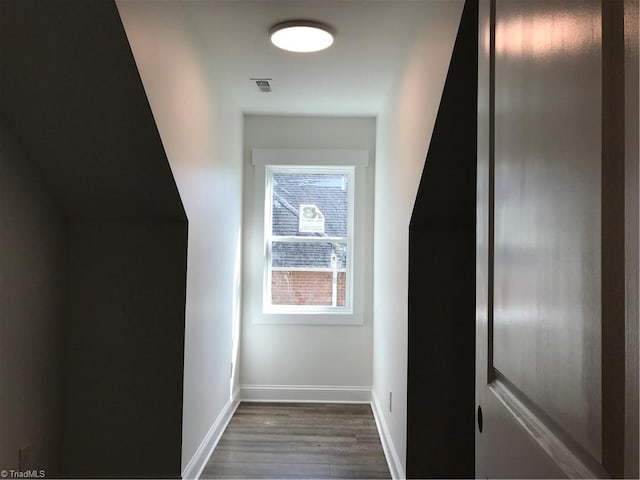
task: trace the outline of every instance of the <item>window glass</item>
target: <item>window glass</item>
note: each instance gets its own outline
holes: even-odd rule
[[[273,172],[272,183],[272,234],[282,236],[334,236],[343,237],[347,236],[349,214],[349,173],[281,172]]]
[[[269,311],[280,307],[305,307],[300,311],[314,312],[316,307],[325,312],[345,312],[350,306],[351,230],[353,210],[353,167],[278,167],[272,166],[267,168],[267,223],[265,231],[266,251],[265,305]]]
[[[271,267],[276,268],[283,268],[292,267],[318,269],[346,269],[347,265],[347,247],[346,243],[330,242],[315,243],[299,242],[282,242],[274,241],[272,244]]]

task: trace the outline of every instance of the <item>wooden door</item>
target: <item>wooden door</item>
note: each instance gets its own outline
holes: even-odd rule
[[[634,131],[624,127],[634,120],[625,109],[624,8],[635,8],[637,45],[637,2],[573,0],[480,0],[479,49],[476,388],[478,423],[476,433],[476,473],[478,477],[585,478],[638,475],[637,322],[637,153],[625,156],[625,136]],[[625,171],[635,166],[636,181],[625,185]],[[635,136],[637,145],[637,99],[635,95]],[[635,223],[636,235],[628,234]]]

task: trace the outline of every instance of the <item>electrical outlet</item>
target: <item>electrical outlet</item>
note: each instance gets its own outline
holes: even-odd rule
[[[392,412],[392,392],[389,392],[389,411]]]

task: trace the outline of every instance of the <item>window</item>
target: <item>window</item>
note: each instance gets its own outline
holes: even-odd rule
[[[373,170],[369,168],[369,151],[357,149],[292,149],[256,148],[251,150],[250,162],[246,163],[245,198],[243,297],[243,314],[257,324],[322,325],[362,325],[370,309],[372,265]]]
[[[354,199],[354,167],[326,166],[267,166],[265,168],[265,257],[263,296],[263,309],[265,313],[352,313],[352,242]]]

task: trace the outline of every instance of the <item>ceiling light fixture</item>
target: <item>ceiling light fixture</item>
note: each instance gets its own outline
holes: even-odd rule
[[[305,53],[315,52],[323,50],[327,48],[333,44],[333,34],[332,29],[328,26],[318,22],[302,20],[284,22],[274,25],[269,31],[271,42],[278,48],[292,52]]]

